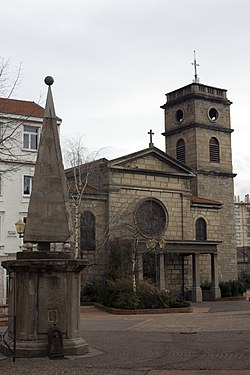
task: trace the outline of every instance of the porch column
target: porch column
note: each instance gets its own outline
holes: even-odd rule
[[[219,286],[218,273],[217,258],[217,254],[211,254],[211,273],[212,285],[211,292],[212,296],[211,296],[213,300],[217,299],[221,297],[221,294]]]
[[[160,283],[160,289],[165,289],[165,255],[164,253],[160,253],[159,265],[160,269],[160,281],[159,279]]]
[[[192,254],[192,274],[193,278],[192,289],[192,301],[195,302],[202,302],[202,291],[200,285],[200,275],[199,258],[199,254]]]
[[[137,256],[137,271],[138,281],[142,281],[143,279],[143,253],[138,253]]]

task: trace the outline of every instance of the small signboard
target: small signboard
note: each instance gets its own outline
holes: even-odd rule
[[[17,235],[16,231],[8,230],[7,232],[7,236],[10,237],[17,237]]]

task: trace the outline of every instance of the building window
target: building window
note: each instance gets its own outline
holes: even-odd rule
[[[183,123],[184,117],[184,112],[180,109],[179,108],[176,112],[175,117],[176,117],[176,121],[179,125],[182,121]]]
[[[238,247],[237,250],[237,259],[238,263],[249,263],[249,259],[250,249],[249,247]]]
[[[32,176],[24,175],[23,178],[23,195],[26,196],[30,196],[32,187]]]
[[[208,116],[211,122],[215,122],[217,121],[219,117],[219,113],[217,109],[215,108],[210,108],[208,111]]]
[[[4,214],[2,211],[0,214],[0,244],[2,247],[3,243],[3,220]]]
[[[1,172],[0,173],[0,196],[2,196],[3,192],[3,176]]]
[[[80,247],[82,251],[95,251],[96,249],[96,243],[95,245],[96,239],[96,228],[95,217],[92,212],[88,211],[86,211],[81,215],[80,220]]]
[[[198,218],[196,221],[196,240],[201,241],[206,241],[207,239],[207,234],[206,221],[202,218]]]
[[[166,211],[162,204],[156,200],[152,199],[146,199],[139,203],[135,213],[135,223],[138,229],[144,236],[149,237],[157,236],[163,233],[166,227],[167,221],[167,216]]]
[[[38,148],[38,142],[39,128],[37,127],[33,127],[24,125],[24,130],[23,147],[26,149],[37,150]]]
[[[212,137],[209,142],[209,146],[210,162],[219,163],[220,161],[220,152],[219,141],[214,137]]]
[[[176,159],[181,162],[185,164],[186,161],[185,156],[185,141],[183,139],[179,139],[176,144]]]
[[[3,143],[4,141],[4,136],[5,128],[4,123],[0,122],[0,147]]]

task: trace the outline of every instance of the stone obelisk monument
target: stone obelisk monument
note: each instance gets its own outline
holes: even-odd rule
[[[49,342],[51,330],[56,329],[61,338],[56,345],[63,346],[63,355],[76,355],[88,353],[88,346],[85,340],[79,334],[80,318],[80,271],[86,267],[86,261],[75,259],[69,245],[72,241],[72,229],[68,194],[62,159],[58,130],[57,119],[54,107],[51,89],[53,82],[53,77],[46,77],[45,82],[49,86],[48,91],[35,171],[24,237],[24,242],[28,250],[17,253],[17,260],[3,262],[2,265],[10,272],[9,314],[16,315],[16,340],[17,357],[33,357],[46,356],[53,345],[56,351],[55,345]],[[51,243],[61,243],[63,251],[51,251],[50,247]],[[33,244],[37,244],[38,251],[32,251]],[[9,336],[11,342],[12,334],[10,329]],[[5,344],[1,344],[3,352]]]

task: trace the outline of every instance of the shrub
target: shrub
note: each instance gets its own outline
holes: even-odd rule
[[[139,302],[139,306],[141,309],[156,308],[167,307],[162,298],[161,293],[154,285],[146,281],[142,281],[138,284],[137,289],[137,295]]]
[[[128,309],[151,309],[172,307],[186,307],[190,306],[190,303],[182,300],[178,294],[164,290],[160,290],[154,285],[146,281],[143,281],[138,284],[136,292],[134,292],[132,279],[118,279],[116,280],[108,280],[105,286],[102,291],[101,296],[101,302],[106,306],[115,308]]]
[[[94,282],[86,282],[83,286],[81,290],[81,299],[80,297],[81,302],[97,302],[99,299],[100,289],[102,288],[101,284],[98,283],[93,281]]]
[[[187,301],[183,300],[183,299],[178,292],[174,291],[161,290],[162,299],[164,299],[164,303],[168,305],[168,307],[172,308],[183,307],[189,307],[190,305],[191,304]]]
[[[219,284],[221,292],[221,297],[231,297],[243,295],[243,294],[246,290],[245,284],[241,282],[236,280],[230,280],[226,282],[222,282]]]
[[[117,308],[128,309],[136,309],[138,306],[138,300],[137,296],[133,290],[133,285],[131,279],[118,279],[114,281],[108,280],[105,287],[102,292],[101,301],[105,306]]]
[[[240,277],[240,281],[242,282],[246,289],[250,289],[250,271],[248,270],[244,270],[243,272],[242,270]]]
[[[232,296],[231,291],[231,287],[229,282],[220,282],[219,286],[221,291],[221,295],[222,299],[224,297],[230,297]]]

